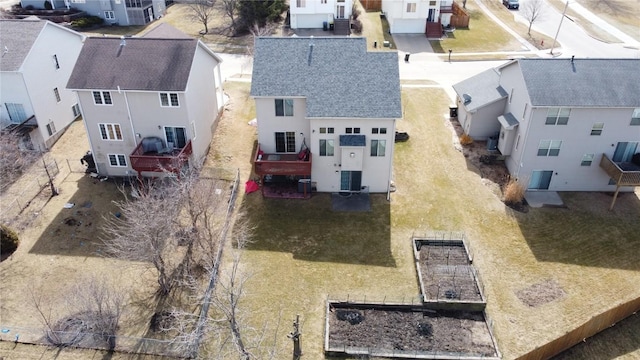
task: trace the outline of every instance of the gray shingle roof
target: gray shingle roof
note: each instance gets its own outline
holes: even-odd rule
[[[271,97],[275,96],[290,97],[306,97],[306,117],[355,118],[402,118],[399,77],[398,58],[397,52],[366,52],[366,38],[318,37],[314,38],[300,37],[261,37],[256,39],[254,55],[251,95],[255,97]]]
[[[518,63],[522,72],[533,106],[574,106],[597,107],[640,107],[640,59],[577,59],[573,60],[569,59],[519,59]]]
[[[18,71],[24,61],[35,41],[46,24],[46,21],[40,20],[29,20],[0,20],[0,50],[2,53],[0,61],[0,71]]]
[[[167,23],[160,23],[144,34],[142,37],[149,38],[172,38],[191,39],[191,37],[183,32],[179,30]]]
[[[164,39],[142,38],[125,38],[126,44],[121,48],[121,38],[96,37],[86,39],[67,86],[70,89],[98,89],[115,90],[119,87],[123,90],[166,91],[185,91],[198,40],[194,39]]]
[[[464,106],[467,110],[472,111],[501,99],[505,98],[509,95],[500,85],[500,76],[495,69],[490,69],[456,84],[452,86],[461,99],[466,93],[472,100]]]

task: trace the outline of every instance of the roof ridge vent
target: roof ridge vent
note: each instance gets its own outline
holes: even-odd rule
[[[120,56],[123,49],[126,45],[125,35],[120,37],[121,40],[116,57],[118,57]]]

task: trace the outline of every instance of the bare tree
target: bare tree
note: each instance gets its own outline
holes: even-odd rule
[[[231,21],[230,28],[232,33],[235,34],[238,28],[238,20],[237,13],[239,0],[221,0],[223,5],[224,13],[229,19]]]
[[[20,146],[20,139],[16,134],[2,130],[0,134],[0,191],[3,191],[22,175],[23,172],[38,159],[39,154],[38,152],[25,149]]]
[[[125,194],[125,199],[116,203],[121,211],[117,214],[107,217],[103,229],[103,235],[102,240],[106,253],[114,257],[125,260],[148,262],[152,263],[158,273],[159,294],[167,296],[172,288],[172,278],[173,272],[178,266],[172,254],[176,253],[178,245],[175,240],[179,234],[177,225],[181,198],[180,192],[169,179],[166,183],[147,181],[142,187],[133,190],[134,197],[127,196],[125,187],[120,190]]]
[[[192,0],[189,4],[190,15],[191,19],[200,23],[204,26],[204,34],[207,34],[209,30],[208,27],[209,22],[214,13],[214,8],[215,0]]]
[[[51,345],[62,347],[82,344],[88,347],[106,348],[113,350],[116,344],[116,333],[124,307],[124,292],[108,284],[106,280],[93,277],[87,277],[65,291],[64,310],[60,310],[61,313],[52,311],[55,299],[31,292],[32,302],[45,327],[45,338]]]
[[[544,0],[527,0],[522,10],[522,16],[526,19],[529,24],[528,29],[528,35],[531,36],[531,29],[533,24],[541,18],[544,14],[545,5]]]

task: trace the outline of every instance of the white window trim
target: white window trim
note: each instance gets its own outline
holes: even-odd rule
[[[388,142],[384,139],[373,139],[371,140],[370,149],[370,153],[372,149],[373,151],[373,146],[374,140],[376,143],[376,154],[374,155],[370,154],[371,157],[385,157],[387,152],[386,150],[387,148],[386,142]],[[380,154],[381,144],[385,144],[381,147],[384,149],[382,155]]]
[[[180,107],[179,95],[176,93],[161,92],[159,95],[160,103],[161,107],[173,107],[177,108]],[[167,101],[167,105],[163,104],[163,95],[166,96]],[[175,104],[174,104],[172,96],[175,96]]]
[[[120,124],[110,123],[98,123],[100,135],[102,140],[107,141],[123,141],[123,137],[122,130]],[[104,126],[106,137],[106,139],[104,136],[102,132],[102,126]],[[110,138],[110,133],[114,133],[113,134],[115,138]],[[118,133],[120,134],[120,139],[116,138]],[[116,127],[117,127],[118,131],[116,131]],[[111,132],[109,131],[110,129],[111,127]]]
[[[110,91],[103,91],[94,90],[91,94],[95,105],[106,106],[112,106],[113,104],[113,99]],[[96,102],[96,98],[95,95],[97,92],[100,96],[100,103]],[[110,103],[106,103],[106,99],[105,94],[108,94]]]
[[[319,150],[318,155],[324,157],[330,157],[335,156],[335,143],[334,139],[319,139]],[[326,154],[322,155],[322,147],[320,144],[323,140],[325,143],[325,153]],[[331,154],[328,153],[329,146],[327,145],[330,145],[331,150]]]
[[[562,141],[558,140],[540,140],[539,146],[537,152],[537,156],[546,157],[555,157],[559,156],[559,153],[561,149]],[[550,154],[552,150],[557,150],[558,152],[557,154],[553,155]],[[542,155],[540,154],[540,150],[545,150],[546,154]],[[545,143],[549,143],[544,146],[542,145]]]
[[[57,87],[53,89],[55,100],[56,98],[56,103],[60,103],[61,101],[61,96],[59,91]]]
[[[108,11],[104,11],[104,16],[106,20],[115,20],[115,12],[112,10],[106,10]]]
[[[192,136],[191,140],[195,140],[196,138],[196,134],[197,134],[196,130],[196,126],[195,121],[192,121],[191,124]],[[166,137],[166,134],[165,135]]]
[[[556,107],[552,108],[548,108],[547,112],[547,116],[545,118],[545,125],[556,126],[563,126],[568,125],[568,121],[570,117],[571,113],[571,108],[561,107]],[[555,116],[555,120],[553,124],[549,123],[547,123],[547,119],[549,118],[549,113],[551,109],[558,109],[558,112]],[[563,110],[567,110],[569,111],[567,117],[567,123],[565,124],[559,124],[558,122],[561,116],[560,116]]]
[[[107,159],[110,167],[125,167],[129,166],[127,164],[126,155],[124,154],[107,154]],[[111,157],[113,156],[116,161],[117,165],[113,165],[111,162]],[[122,164],[120,160],[120,156],[122,156],[124,160],[124,164]]]
[[[53,54],[52,56],[55,69],[57,70],[60,69],[59,61],[57,55],[58,54]]]
[[[581,161],[581,166],[583,166],[587,167],[591,166],[595,157],[595,154],[584,154]],[[587,163],[589,164],[586,164]]]
[[[48,135],[51,136],[52,136],[57,133],[54,122],[50,120],[47,124],[46,126]]]
[[[591,129],[590,134],[592,136],[601,136],[603,132],[604,128],[604,123],[602,122],[598,123],[594,123]]]
[[[630,126],[639,126],[640,124],[640,108],[635,108],[632,114],[632,117],[630,122]]]
[[[409,2],[411,3],[407,3],[406,10],[407,13],[414,13],[416,12],[417,4],[414,2]]]
[[[293,117],[295,113],[294,108],[295,104],[293,99],[281,98],[277,98],[274,100],[275,116],[278,117]],[[283,115],[278,115],[277,112],[277,107],[276,103],[279,101],[282,101],[283,111]],[[291,103],[291,114],[287,114],[287,103]]]

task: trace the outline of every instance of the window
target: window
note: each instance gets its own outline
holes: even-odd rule
[[[416,3],[407,3],[406,12],[408,13],[412,13],[416,12]]]
[[[526,113],[528,108],[528,104],[525,104],[523,112],[522,118],[525,119]]]
[[[387,133],[387,129],[385,128],[372,128],[372,134],[385,134]]]
[[[122,136],[121,129],[119,124],[111,124],[105,123],[103,124],[99,124],[100,134],[101,132],[101,138],[104,140],[123,140]]]
[[[319,142],[320,149],[319,152],[320,156],[334,156],[334,140],[330,140],[320,139]]]
[[[327,0],[321,0],[321,4],[327,4]]]
[[[186,128],[182,127],[165,127],[165,134],[167,143],[167,147],[172,149],[177,148],[181,149],[186,146],[187,140],[186,132]]]
[[[322,134],[326,133],[333,134],[334,132],[334,128],[332,127],[327,128],[321,127],[319,130],[320,133]]]
[[[276,148],[276,152],[296,152],[295,139],[295,132],[276,132],[275,134]]]
[[[436,6],[436,1],[429,1],[429,6],[431,7]]]
[[[376,156],[381,157],[385,156],[386,140],[371,140],[371,156]]]
[[[515,149],[517,152],[518,148],[520,139],[520,134],[518,134],[518,136],[516,140]]]
[[[162,107],[179,107],[178,94],[176,93],[160,93],[160,102]]]
[[[110,105],[112,104],[112,100],[110,92],[106,91],[93,91],[94,104],[99,105]]]
[[[60,67],[58,59],[56,54],[54,54],[53,57],[53,61],[55,69],[59,69]]]
[[[539,146],[537,155],[540,156],[558,156],[559,154],[560,149],[562,141],[554,140],[541,140]]]
[[[54,88],[53,90],[56,101],[56,102],[60,102],[61,100],[61,99],[58,88]]]
[[[23,121],[27,119],[26,113],[25,113],[23,105],[18,103],[5,103],[5,106],[9,115],[9,116],[11,123],[22,123]]]
[[[602,133],[604,125],[604,123],[595,123],[592,128],[591,131],[590,135],[595,136],[600,136]]]
[[[115,18],[114,11],[105,11],[104,14],[104,18],[108,20],[114,20]]]
[[[81,113],[80,112],[80,108],[78,104],[74,104],[72,107],[72,110],[74,118],[75,118],[79,117]]]
[[[630,124],[630,125],[635,126],[636,126],[640,125],[640,108],[635,108],[633,114],[632,113],[632,118]]]
[[[509,99],[508,100],[509,104],[511,104],[513,95],[514,89],[512,88],[509,95]]]
[[[126,156],[122,154],[108,154],[109,162],[112,167],[126,167],[127,165],[126,160]]]
[[[549,108],[545,124],[548,125],[567,125],[571,109],[567,108]]]
[[[581,162],[581,166],[591,166],[592,163],[594,158],[594,154],[584,154]]]
[[[277,116],[293,116],[293,99],[275,99],[276,115]]]
[[[196,137],[196,128],[195,121],[192,121],[191,123],[192,135],[192,139],[195,139]]]
[[[612,159],[613,162],[631,162],[632,158],[636,151],[639,142],[618,142]]]
[[[298,8],[304,8],[306,4],[305,5],[306,0],[297,0],[296,4]]]
[[[360,128],[354,128],[348,127],[350,128],[345,128],[345,133],[350,134],[359,134],[360,132]]]
[[[46,126],[47,130],[49,136],[51,136],[56,132],[55,125],[51,120]]]

